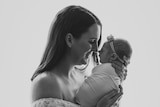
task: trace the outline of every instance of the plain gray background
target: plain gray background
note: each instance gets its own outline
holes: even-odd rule
[[[40,62],[47,40],[49,28],[52,21],[55,15],[58,11],[66,6],[73,4],[84,6],[90,10],[98,16],[102,22],[103,26],[103,43],[107,36],[111,34],[118,38],[122,38],[127,39],[130,43],[133,49],[133,55],[131,61],[131,63],[128,67],[128,75],[127,79],[124,83],[124,95],[121,102],[121,107],[160,107],[159,99],[160,97],[160,83],[160,72],[159,66],[160,54],[160,43],[159,39],[160,33],[160,0],[0,0],[0,102],[0,106],[9,107],[19,107],[21,106],[26,107],[30,107],[30,95],[31,83],[30,79],[34,71],[37,67]]]

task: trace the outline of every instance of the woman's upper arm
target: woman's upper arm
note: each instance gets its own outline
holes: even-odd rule
[[[43,77],[37,80],[33,81],[32,86],[32,102],[42,98],[60,98],[60,89],[58,84],[56,80],[56,78],[54,81],[52,77],[52,79],[47,77]]]

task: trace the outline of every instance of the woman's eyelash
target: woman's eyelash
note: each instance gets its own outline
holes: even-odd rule
[[[97,41],[94,39],[90,40],[89,41],[90,44],[93,44]]]

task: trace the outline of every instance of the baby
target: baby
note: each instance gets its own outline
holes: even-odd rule
[[[122,63],[126,68],[129,63],[130,57],[131,59],[132,50],[130,45],[126,40],[120,39],[114,39],[113,36],[110,36],[106,39],[108,39],[108,41],[104,43],[102,48],[99,52],[99,56],[101,64],[96,66],[92,71],[92,75],[86,79],[82,85],[77,93],[76,98],[77,103],[81,105],[83,107],[96,107],[96,105],[99,99],[105,95],[105,94],[113,89],[115,89],[119,90],[119,85],[121,85],[124,78],[120,78],[116,73],[114,68],[112,66],[112,61],[117,61],[121,63]],[[124,71],[124,76],[126,76],[126,74]]]

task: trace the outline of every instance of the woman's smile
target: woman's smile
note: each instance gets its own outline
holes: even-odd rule
[[[91,50],[87,52],[86,52],[83,57],[81,61],[82,64],[87,64],[87,63],[89,59],[90,53],[91,55]]]

